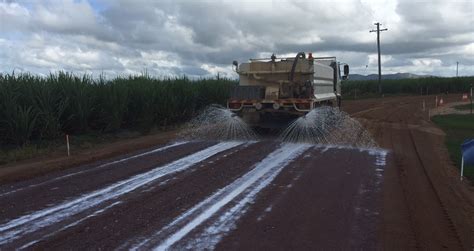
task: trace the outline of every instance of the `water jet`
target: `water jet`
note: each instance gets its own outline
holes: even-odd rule
[[[233,141],[237,140],[242,141],[246,141],[257,140],[257,136],[253,130],[237,115],[224,107],[217,105],[210,105],[199,113],[196,117],[189,122],[181,133],[181,137],[187,140],[208,140],[229,141]]]

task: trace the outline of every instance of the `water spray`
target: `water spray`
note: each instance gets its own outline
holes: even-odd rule
[[[330,145],[343,145],[355,147],[372,148],[377,146],[369,132],[356,120],[350,117],[347,113],[343,112],[336,108],[330,107],[319,107],[292,122],[280,135],[280,140],[285,142],[298,143],[304,143]]]
[[[229,141],[252,141],[258,138],[254,131],[236,114],[221,106],[217,105],[210,105],[199,113],[198,116],[191,120],[187,125],[185,129],[181,134],[182,137],[187,140],[206,140]]]

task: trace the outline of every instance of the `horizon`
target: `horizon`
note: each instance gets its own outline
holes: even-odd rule
[[[153,79],[162,80],[187,79],[191,81],[212,80],[217,80],[238,81],[238,76],[230,76],[212,75],[196,76],[183,74],[181,75],[171,75],[167,76],[161,75],[150,75],[147,71],[143,71],[138,73],[120,74],[112,76],[105,74],[104,72],[100,73],[77,72],[58,70],[57,71],[44,74],[43,73],[25,72],[19,71],[21,72],[0,72],[0,76],[4,75],[17,76],[24,74],[29,75],[37,76],[43,78],[47,77],[50,75],[54,76],[61,73],[70,74],[75,77],[79,77],[88,76],[94,80],[100,79],[102,76],[106,81],[112,80],[118,78],[141,77],[149,77]],[[415,79],[417,78],[408,78],[386,79],[383,78],[384,76],[388,76],[400,74],[409,74],[418,76],[420,78],[470,78],[474,77],[474,75],[462,76],[448,76],[426,75],[422,75],[414,74],[406,72],[399,72],[395,73],[382,74],[382,81],[383,80],[394,80]],[[356,75],[364,77],[374,76],[378,76],[377,72],[365,75],[355,73],[349,74],[349,75],[348,81],[378,81],[375,79],[358,79],[354,80],[350,78],[351,75]]]

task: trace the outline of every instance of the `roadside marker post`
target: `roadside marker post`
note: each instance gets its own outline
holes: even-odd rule
[[[67,148],[67,154],[69,158],[70,155],[70,149],[69,138],[68,134],[66,134],[66,138]]]
[[[435,100],[435,107],[438,107],[438,98],[436,95]]]
[[[461,172],[460,176],[461,174],[460,178],[461,182],[463,180],[463,176],[464,166],[464,157],[462,157],[461,164]]]

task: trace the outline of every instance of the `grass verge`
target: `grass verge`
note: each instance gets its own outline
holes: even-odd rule
[[[67,150],[64,137],[57,139],[32,141],[27,144],[21,146],[9,145],[0,147],[0,169],[8,164],[10,164],[25,160],[41,157],[65,156],[67,154]],[[125,140],[137,138],[148,135],[169,131],[179,127],[179,125],[162,128],[155,128],[147,133],[137,132],[139,131],[122,130],[112,133],[101,133],[92,131],[88,133],[74,135],[70,135],[70,146],[71,154],[74,155],[79,151],[90,149],[102,144],[119,142]]]
[[[445,144],[449,152],[451,158],[459,169],[461,166],[461,144],[467,139],[474,138],[474,115],[467,115],[451,114],[449,115],[439,115],[432,117],[432,121],[434,122],[445,131],[446,135]],[[464,165],[464,176],[470,178],[468,179],[474,180],[474,165]]]
[[[455,109],[463,111],[465,110],[469,110],[471,109],[471,105],[470,103],[468,104],[454,106]]]

